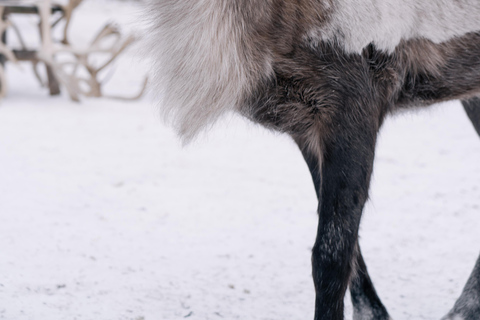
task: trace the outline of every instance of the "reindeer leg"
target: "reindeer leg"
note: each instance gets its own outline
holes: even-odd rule
[[[479,257],[474,268],[474,269],[467,282],[460,297],[456,302],[453,308],[447,316],[442,319],[445,320],[476,320],[480,319],[480,257]]]
[[[353,272],[350,282],[350,290],[354,311],[353,320],[386,320],[391,319],[386,309],[378,296],[368,273],[366,265],[362,256],[358,241],[356,242],[354,260],[352,266],[356,268]],[[320,162],[318,158],[302,147],[302,143],[298,143],[301,149],[302,153],[310,171],[318,198],[319,198],[321,185]]]
[[[319,220],[316,241],[314,245],[312,254],[313,278],[316,292],[315,313],[315,320],[344,320],[344,296],[356,264],[352,261],[355,257],[359,225],[363,208],[368,196],[368,189],[373,163],[377,129],[377,125],[365,124],[353,124],[347,120],[339,121],[331,138],[324,141],[322,151],[315,151],[307,141],[300,139],[296,139],[311,171],[319,200]]]
[[[468,100],[462,100],[462,103],[464,108],[474,127],[479,135],[480,135],[480,99],[479,97],[475,97]]]

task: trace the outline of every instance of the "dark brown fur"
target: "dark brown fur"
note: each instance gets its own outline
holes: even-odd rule
[[[283,49],[284,53],[275,55],[274,65],[275,77],[264,83],[245,101],[244,115],[263,125],[296,137],[301,137],[311,131],[327,137],[329,128],[335,121],[335,114],[344,108],[349,118],[365,118],[365,112],[376,113],[380,121],[386,114],[404,108],[430,105],[437,102],[455,99],[467,99],[480,93],[480,34],[473,33],[442,44],[434,44],[427,40],[414,40],[402,42],[393,54],[388,54],[377,51],[373,45],[365,49],[362,55],[344,53],[342,49],[328,44],[320,44],[316,49],[305,45],[303,41],[291,43]]]

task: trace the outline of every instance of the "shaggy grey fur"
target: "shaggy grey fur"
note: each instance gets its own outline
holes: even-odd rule
[[[261,20],[271,1],[267,0],[258,1],[202,0],[152,0],[148,12],[151,16],[152,26],[149,38],[151,51],[155,60],[156,75],[155,82],[163,100],[161,104],[165,115],[172,118],[174,124],[180,134],[185,140],[189,140],[202,128],[213,122],[225,111],[235,109],[242,97],[249,93],[255,82],[272,74],[271,63],[271,55],[266,47],[262,46],[254,30],[256,24],[262,24]]]

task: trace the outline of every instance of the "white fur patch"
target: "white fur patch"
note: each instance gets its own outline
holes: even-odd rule
[[[339,0],[334,3],[335,8],[330,22],[321,28],[312,29],[309,36],[320,40],[336,40],[341,42],[349,52],[361,52],[364,47],[373,42],[377,48],[391,53],[402,39],[406,40],[414,38],[425,38],[437,43],[442,42],[463,34],[480,30],[480,0]]]
[[[188,142],[199,130],[212,123],[226,111],[236,109],[240,101],[250,89],[254,81],[271,73],[268,61],[257,61],[260,59],[252,59],[245,44],[248,36],[239,6],[232,0],[153,0],[149,6],[149,14],[152,18],[152,26],[148,40],[151,44],[151,49],[155,62],[156,76],[155,83],[161,99],[161,106],[166,117],[171,120],[179,133]]]

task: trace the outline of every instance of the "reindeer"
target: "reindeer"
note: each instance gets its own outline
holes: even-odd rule
[[[149,40],[155,63],[156,81],[163,111],[187,143],[196,133],[212,124],[224,113],[234,111],[263,126],[290,135],[297,144],[309,168],[319,202],[317,238],[312,251],[313,279],[316,293],[315,306],[315,320],[340,320],[344,318],[344,297],[349,286],[353,304],[355,320],[388,320],[390,316],[376,293],[360,250],[358,232],[364,205],[367,200],[378,132],[386,116],[406,108],[423,107],[446,100],[461,99],[469,116],[480,134],[480,92],[480,0],[157,0],[153,0],[147,9],[152,21]],[[480,257],[462,294],[444,320],[480,320]]]

